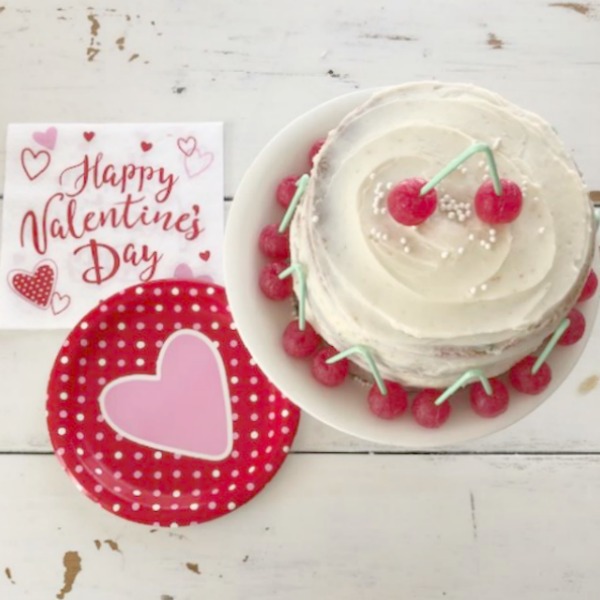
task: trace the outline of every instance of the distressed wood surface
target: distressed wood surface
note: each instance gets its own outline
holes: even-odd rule
[[[598,563],[600,514],[597,508],[600,473],[597,460],[584,456],[561,457],[292,455],[272,483],[252,502],[224,518],[195,528],[158,530],[129,523],[108,514],[78,494],[51,457],[0,457],[0,469],[13,484],[5,487],[0,502],[3,518],[0,524],[0,596],[3,600],[55,598],[66,582],[73,581],[67,600],[118,600],[132,598],[148,600],[246,599],[365,598],[439,600],[534,598],[553,600],[595,599],[600,588]],[[9,569],[12,583],[4,570]]]
[[[221,520],[191,529],[156,531],[130,524],[101,511],[77,493],[52,456],[22,455],[49,451],[44,412],[45,386],[52,359],[65,334],[0,332],[0,473],[4,483],[0,503],[0,599],[27,598],[182,600],[201,598],[337,598],[502,599],[506,597],[551,599],[598,597],[600,578],[597,567],[600,477],[598,467],[600,406],[598,357],[600,334],[597,327],[582,360],[557,394],[526,420],[492,437],[435,455],[364,455],[380,448],[338,433],[305,416],[290,459],[266,491],[247,506]],[[230,197],[256,153],[286,122],[323,101],[353,90],[424,78],[470,82],[490,88],[549,119],[571,149],[593,193],[600,199],[600,2],[569,3],[546,0],[383,1],[373,4],[344,0],[197,1],[41,2],[25,0],[0,3],[0,130],[10,122],[224,120],[226,127],[226,195]],[[0,135],[0,185],[4,178],[4,138]]]

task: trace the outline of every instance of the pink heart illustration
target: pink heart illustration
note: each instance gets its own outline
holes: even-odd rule
[[[187,280],[191,280],[202,281],[208,283],[212,283],[214,282],[213,278],[209,275],[201,275],[195,276],[190,266],[186,263],[182,263],[177,265],[173,273],[173,277],[176,279]]]
[[[184,263],[177,265],[174,271],[173,276],[177,279],[190,280],[194,279],[194,275],[192,269],[187,264]]]
[[[186,172],[190,178],[197,176],[209,169],[213,162],[214,158],[214,154],[208,151],[203,153],[201,149],[196,149],[190,156],[186,156],[184,165]]]
[[[157,373],[153,375],[139,374],[126,376],[113,381],[104,388],[99,399],[101,412],[109,425],[124,437],[149,447],[209,460],[222,460],[230,454],[233,442],[231,410],[227,381],[223,362],[213,343],[201,333],[190,330],[180,330],[170,336],[161,349],[157,363]]]
[[[180,151],[186,156],[191,156],[197,146],[197,141],[195,137],[191,136],[185,138],[178,138],[177,145]]]
[[[57,129],[54,127],[50,127],[44,132],[37,131],[33,133],[33,138],[37,143],[46,148],[52,151],[55,147],[57,136]]]

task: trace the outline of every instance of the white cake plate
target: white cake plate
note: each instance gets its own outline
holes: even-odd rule
[[[225,239],[225,274],[228,299],[242,339],[261,368],[277,387],[296,404],[317,419],[339,430],[363,439],[383,444],[412,448],[430,448],[462,443],[497,432],[520,420],[537,408],[556,391],[575,365],[585,347],[595,320],[600,293],[578,307],[584,313],[587,323],[585,337],[573,346],[556,348],[549,359],[553,374],[551,385],[539,396],[527,396],[510,388],[511,398],[508,410],[497,418],[485,419],[473,413],[465,390],[458,392],[451,400],[453,409],[450,419],[438,430],[428,430],[417,425],[409,412],[394,421],[380,420],[369,412],[366,399],[368,389],[365,385],[350,379],[341,387],[330,389],[322,387],[311,377],[309,360],[294,360],[285,354],[281,345],[281,334],[292,316],[291,301],[273,302],[263,296],[258,287],[258,274],[265,261],[258,249],[258,237],[263,225],[280,222],[283,212],[274,200],[277,183],[286,175],[304,173],[308,169],[307,152],[314,141],[325,136],[350,111],[372,94],[372,90],[363,90],[336,98],[316,107],[293,121],[275,136],[258,155],[246,173],[237,191],[229,214]],[[599,272],[597,255],[594,268]]]

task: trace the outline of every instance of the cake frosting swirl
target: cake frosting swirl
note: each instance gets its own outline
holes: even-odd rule
[[[541,344],[551,334],[577,299],[590,267],[595,229],[591,204],[578,170],[555,132],[545,121],[492,93],[470,85],[423,82],[385,89],[352,112],[330,133],[313,166],[310,183],[292,221],[290,236],[292,261],[302,264],[306,273],[306,317],[326,341],[340,350],[359,343],[370,349],[383,376],[415,387],[446,387],[467,369],[478,368],[489,377],[502,373]],[[480,184],[489,177],[484,156],[473,156],[437,186],[438,210],[424,223],[416,227],[405,226],[392,219],[385,208],[388,189],[407,178],[420,177],[427,180],[470,145],[482,142],[491,145],[500,175],[519,184],[523,194],[522,214],[512,223],[491,226],[478,219],[472,201]],[[355,358],[357,366],[367,368],[360,357]]]

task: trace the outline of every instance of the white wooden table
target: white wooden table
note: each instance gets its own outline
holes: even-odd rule
[[[599,368],[600,334],[598,327],[584,356],[559,393],[525,421],[486,440],[440,453],[393,452],[341,435],[305,416],[291,456],[270,486],[251,503],[223,519],[193,528],[156,531],[110,516],[77,493],[50,452],[44,417],[45,385],[51,362],[64,334],[0,332],[0,599],[177,600],[248,598],[413,598],[417,599],[596,598],[600,595],[600,425]],[[551,120],[573,152],[592,190],[600,190],[600,2],[555,4],[546,0],[380,1],[339,0],[181,1],[144,2],[128,0],[97,5],[84,0],[8,1],[0,6],[0,116],[3,133],[8,122],[223,120],[226,124],[226,192],[229,199],[255,153],[289,120],[318,103],[351,90],[423,78],[469,81],[495,90]]]

